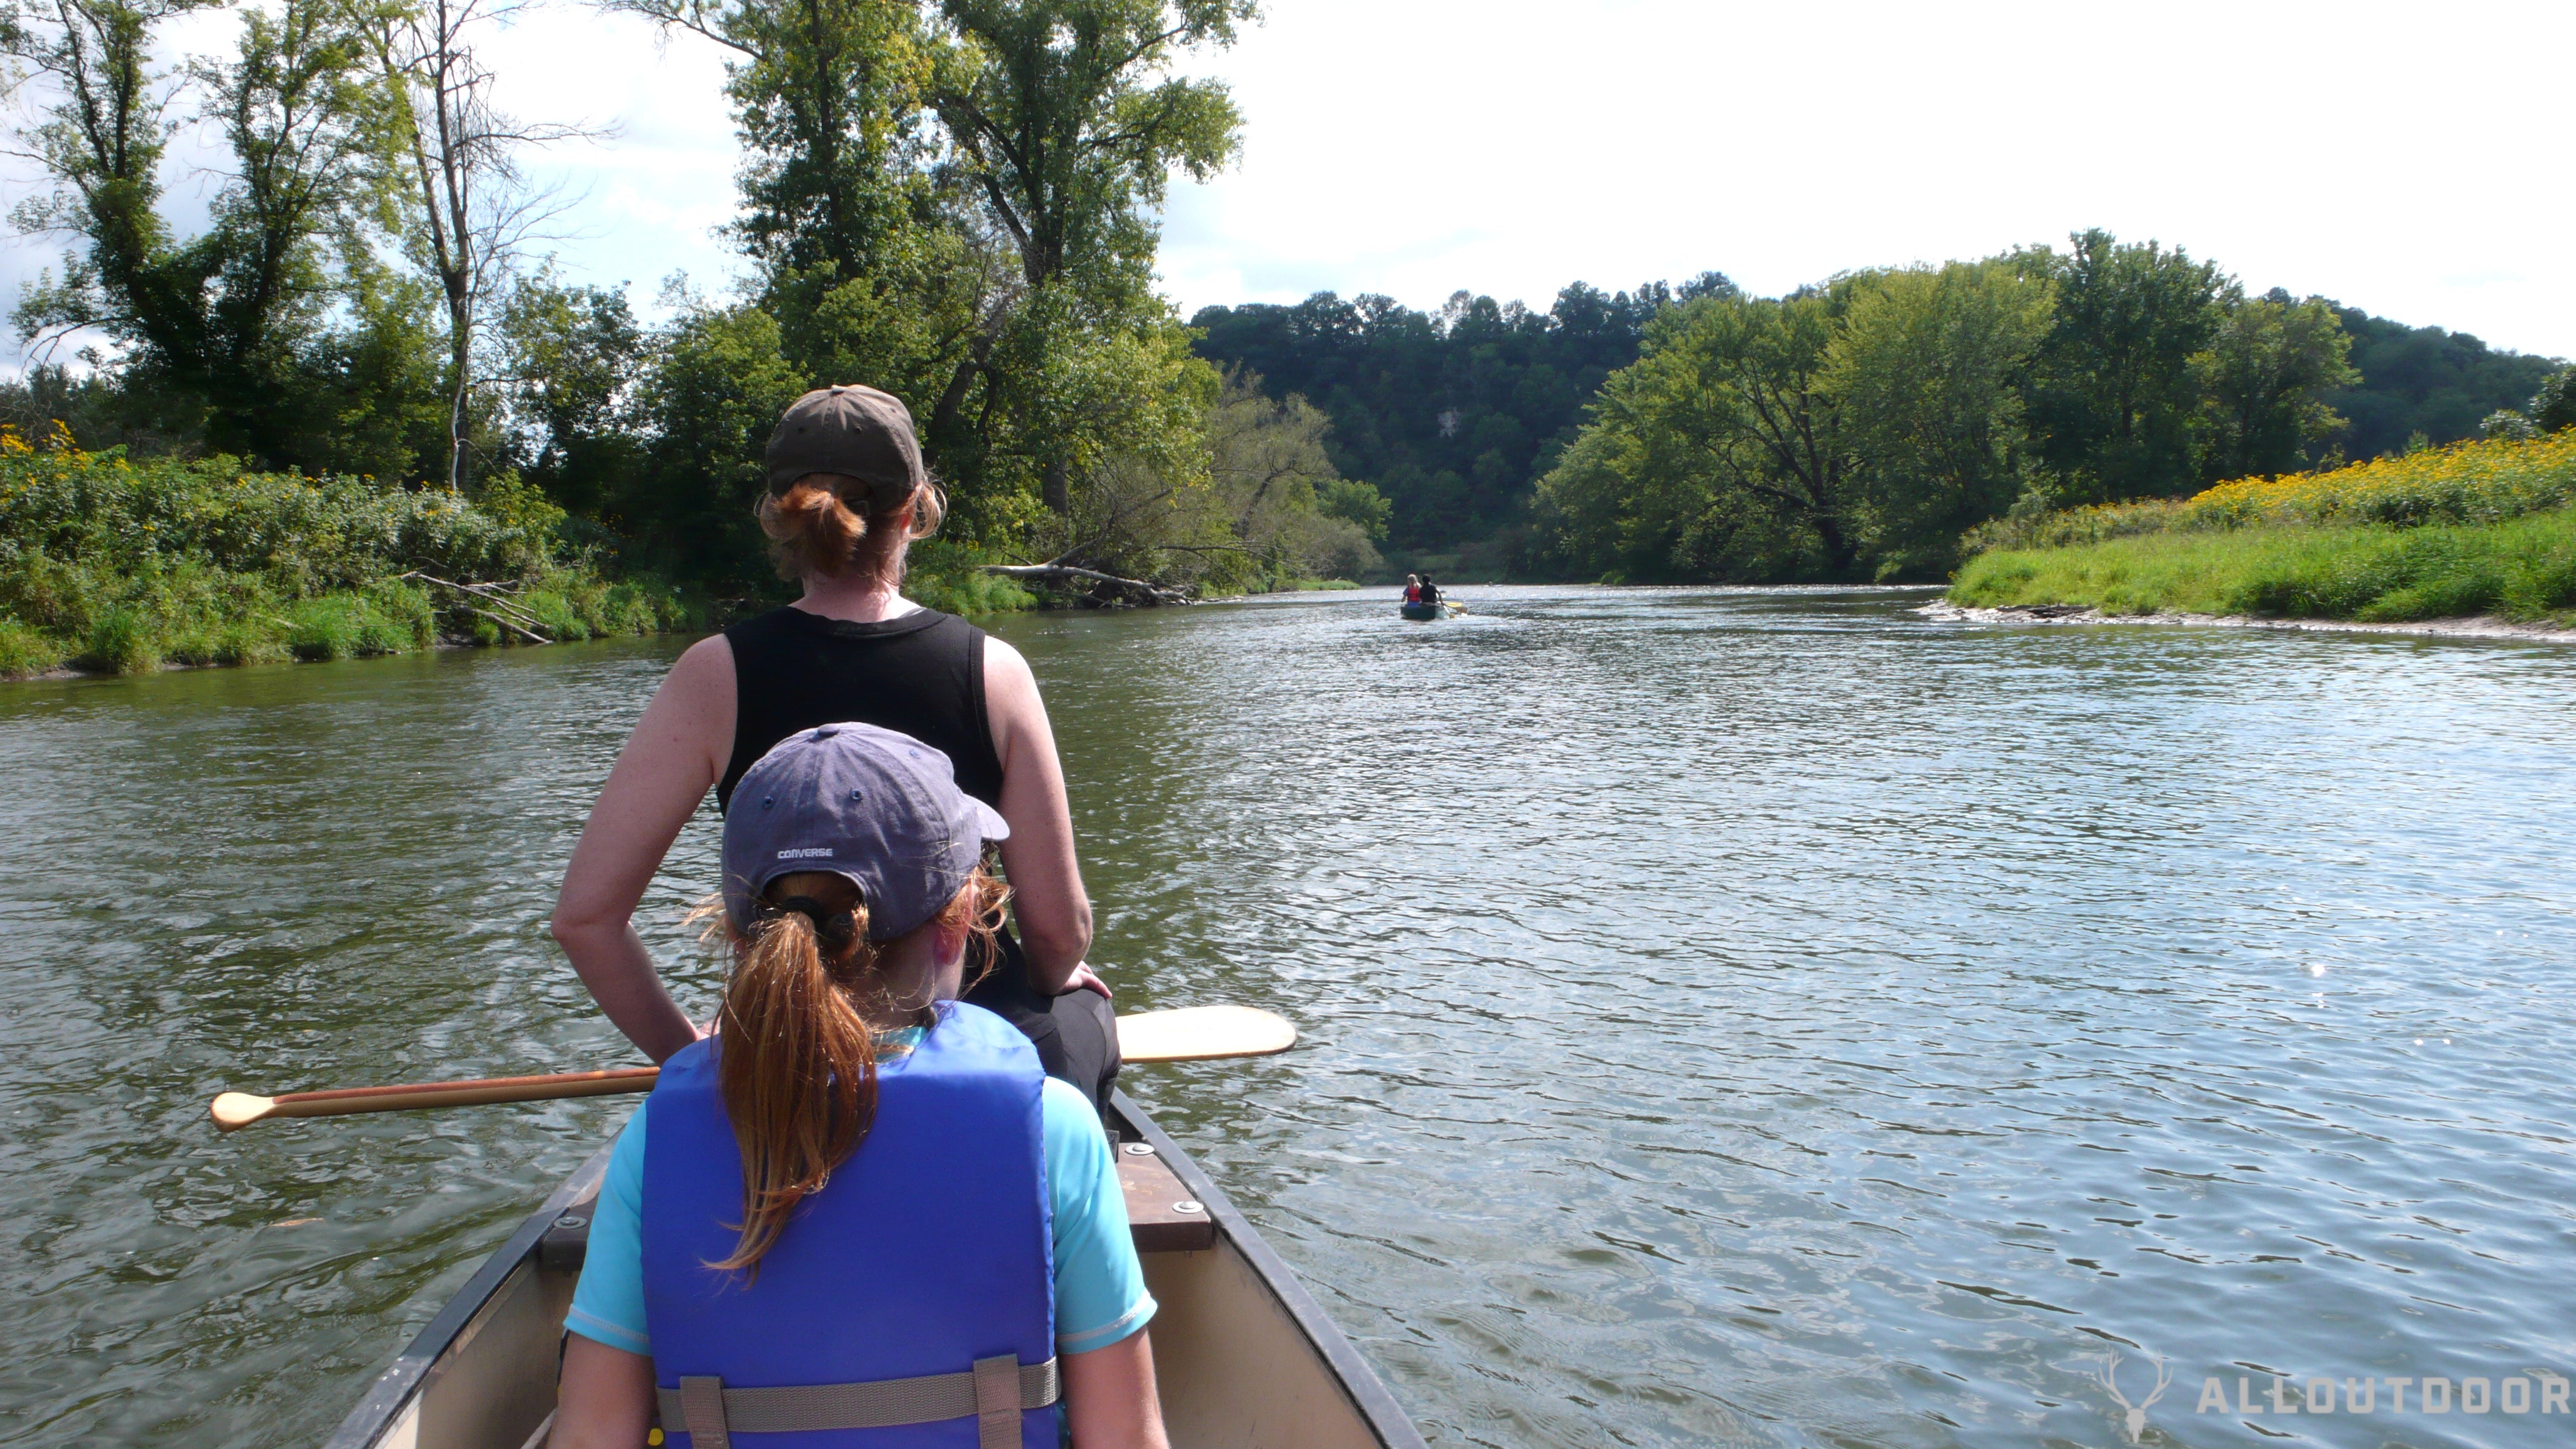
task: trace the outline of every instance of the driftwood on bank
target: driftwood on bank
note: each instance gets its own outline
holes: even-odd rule
[[[984,565],[982,571],[1024,582],[1065,588],[1077,592],[1088,603],[1100,606],[1127,606],[1152,607],[1192,603],[1185,590],[1057,562],[1033,565]]]
[[[543,624],[534,614],[504,597],[507,591],[502,585],[488,583],[478,584],[457,583],[418,571],[411,571],[399,576],[407,580],[415,579],[451,590],[492,606],[488,608],[467,604],[457,605],[466,612],[486,619],[533,644],[543,645],[554,642],[542,632]]]

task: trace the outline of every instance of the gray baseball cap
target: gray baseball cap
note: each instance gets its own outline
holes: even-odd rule
[[[868,911],[868,938],[883,943],[921,927],[952,900],[977,865],[987,842],[1008,838],[1010,828],[995,810],[958,789],[948,755],[905,734],[861,723],[825,724],[787,737],[746,770],[732,795],[723,830],[723,901],[734,927],[748,934],[758,918],[761,893],[778,877],[803,870],[841,874],[858,888]]]
[[[766,449],[766,473],[770,495],[784,495],[798,479],[813,473],[837,474],[861,480],[869,489],[866,512],[880,515],[901,506],[927,478],[909,411],[902,401],[878,389],[852,385],[817,389],[802,396],[785,410]]]

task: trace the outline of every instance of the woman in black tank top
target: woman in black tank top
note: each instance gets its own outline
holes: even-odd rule
[[[1013,829],[1002,850],[1018,932],[1000,933],[999,956],[967,998],[1008,1018],[1033,1040],[1045,1067],[1105,1104],[1119,1064],[1107,989],[1084,964],[1092,916],[1076,864],[1060,765],[1035,680],[1016,651],[961,619],[911,604],[896,591],[908,542],[935,529],[942,501],[923,475],[902,404],[866,388],[813,392],[790,409],[770,447],[770,494],[760,512],[785,574],[803,580],[804,597],[692,646],[666,677],[613,769],[568,868],[552,929],[604,1011],[657,1062],[699,1035],[662,986],[630,918],[671,843],[712,785],[723,809],[746,768],[789,734],[824,723],[861,722],[904,732],[947,754],[961,789],[998,809]]]

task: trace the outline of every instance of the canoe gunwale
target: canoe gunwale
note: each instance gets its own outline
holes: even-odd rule
[[[1322,1310],[1298,1277],[1212,1179],[1122,1088],[1112,1093],[1112,1109],[1126,1128],[1154,1148],[1213,1219],[1221,1237],[1238,1252],[1322,1357],[1364,1421],[1386,1449],[1428,1449],[1417,1427],[1378,1377],[1374,1368]]]
[[[594,1195],[606,1172],[610,1152],[603,1147],[576,1169],[481,1266],[376,1379],[325,1444],[324,1449],[368,1449],[411,1401],[426,1391],[441,1358],[517,1271],[534,1260],[541,1237],[567,1208]]]
[[[461,1340],[475,1334],[478,1318],[497,1303],[521,1271],[540,1271],[541,1246],[550,1227],[569,1209],[594,1197],[609,1165],[610,1149],[604,1146],[567,1177],[482,1264],[371,1384],[328,1440],[323,1449],[372,1449],[439,1383]],[[1123,1091],[1113,1093],[1112,1110],[1126,1136],[1147,1142],[1206,1212],[1216,1229],[1219,1250],[1230,1248],[1291,1320],[1383,1449],[1428,1449],[1421,1434],[1366,1360],[1328,1317],[1294,1273],[1210,1177]]]

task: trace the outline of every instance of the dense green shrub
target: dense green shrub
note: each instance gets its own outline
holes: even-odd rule
[[[19,676],[44,672],[56,668],[64,662],[67,652],[62,644],[44,632],[14,619],[0,616],[0,677]]]
[[[508,473],[490,481],[472,502],[442,490],[407,489],[362,478],[243,473],[230,459],[129,461],[120,451],[82,452],[61,436],[41,450],[0,429],[0,675],[36,672],[69,662],[87,669],[135,672],[170,663],[209,665],[353,658],[425,649],[445,633],[463,642],[501,644],[517,638],[470,611],[465,595],[404,576],[419,571],[452,581],[507,582],[553,638],[567,640],[686,627],[701,613],[665,583],[649,578],[610,582],[559,540],[562,512]]]
[[[902,593],[922,606],[960,615],[987,614],[1029,609],[1037,605],[1036,597],[1012,579],[982,571],[984,563],[997,561],[981,550],[946,539],[934,538],[914,543],[909,553]]]
[[[2181,501],[2154,500],[2050,512],[2020,508],[1969,531],[1961,547],[1970,556],[1990,550],[2080,547],[2126,537],[2166,532],[2214,531],[2265,525],[2309,526],[2467,524],[2493,523],[2576,504],[2576,430],[2548,436],[2497,436],[2318,472],[2229,481]]]
[[[2561,509],[2488,525],[2302,527],[2274,525],[2233,530],[2153,534],[2050,549],[1989,551],[1968,563],[1950,589],[1951,601],[1974,606],[2073,604],[2115,615],[2197,613],[2390,622],[2495,614],[2524,622],[2554,619],[2576,609],[2576,509]]]

